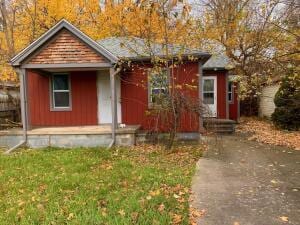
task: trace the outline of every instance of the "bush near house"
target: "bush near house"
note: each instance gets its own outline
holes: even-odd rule
[[[115,225],[128,224],[189,224],[189,214],[194,215],[189,209],[188,202],[192,175],[194,174],[195,164],[201,154],[201,147],[194,145],[177,147],[173,152],[167,152],[162,148],[149,145],[143,145],[130,148],[118,148],[108,150],[104,148],[78,149],[52,149],[23,151],[9,155],[0,155],[0,224],[18,224],[22,225],[37,224],[105,224]]]
[[[300,126],[300,75],[296,73],[292,75],[287,76],[282,80],[281,85],[278,91],[275,96],[274,102],[276,107],[274,112],[271,117],[275,125],[283,129],[292,130],[299,130]]]

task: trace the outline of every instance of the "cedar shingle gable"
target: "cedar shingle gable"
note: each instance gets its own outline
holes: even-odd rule
[[[74,63],[98,63],[107,62],[105,58],[97,53],[76,37],[66,30],[62,30],[55,38],[39,50],[29,61],[30,64],[53,64]]]

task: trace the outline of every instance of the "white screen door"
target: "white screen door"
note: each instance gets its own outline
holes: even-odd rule
[[[110,80],[110,76],[109,71],[100,71],[99,70],[97,79],[98,103],[98,123],[101,124],[108,124],[112,123],[111,102],[111,95]],[[121,123],[121,112],[120,91],[120,81],[119,77],[116,77],[116,85],[117,99],[118,123]]]
[[[205,113],[205,116],[208,117],[216,117],[217,115],[217,78],[214,76],[206,76],[208,77],[203,77],[202,87],[203,93],[203,102],[207,109]]]

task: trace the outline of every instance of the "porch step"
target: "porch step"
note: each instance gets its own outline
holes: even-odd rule
[[[209,119],[204,119],[204,124],[203,122],[204,128],[208,131],[214,132],[222,134],[230,134],[235,132],[235,129],[236,121],[227,119],[218,119],[213,118]]]

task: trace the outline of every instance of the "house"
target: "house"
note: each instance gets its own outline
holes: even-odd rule
[[[151,119],[146,114],[154,100],[151,96],[159,87],[149,86],[148,72],[151,67],[150,56],[143,48],[144,40],[137,38],[119,38],[113,37],[98,41],[93,40],[67,21],[62,20],[12,59],[11,63],[20,76],[23,131],[2,133],[3,144],[9,143],[13,137],[15,144],[20,145],[26,142],[30,147],[55,146],[89,146],[118,144],[123,145],[135,144],[137,130],[149,130],[151,126]],[[229,76],[224,57],[213,57],[209,54],[195,49],[186,49],[182,54],[184,63],[172,69],[172,74],[176,84],[183,86],[181,90],[197,100],[202,99],[212,112],[209,116],[216,119],[233,120],[238,120],[237,110],[238,103],[233,85],[229,81]],[[181,121],[179,131],[186,134],[194,133],[198,134],[202,129],[203,121],[199,116],[186,112]],[[152,52],[163,57],[161,45],[153,44]],[[176,53],[182,49],[175,45],[170,47],[175,58]],[[190,90],[185,86],[197,86]],[[124,63],[124,69],[120,69]]]

